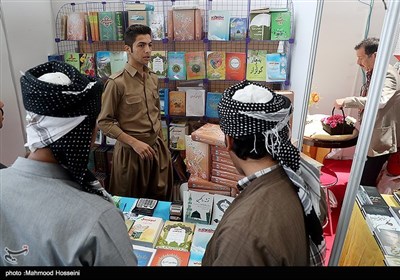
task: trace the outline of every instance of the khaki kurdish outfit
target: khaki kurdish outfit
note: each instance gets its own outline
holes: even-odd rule
[[[153,160],[143,159],[129,146],[117,140],[114,150],[110,182],[110,192],[114,195],[133,197],[144,197],[162,200],[171,200],[173,180],[173,172],[170,153],[168,148],[163,139],[161,127],[160,100],[158,89],[158,77],[145,66],[145,79],[140,75],[136,69],[127,63],[123,71],[110,77],[106,83],[102,99],[102,109],[98,118],[98,125],[105,135],[114,138],[118,138],[120,134],[124,132],[149,145],[157,152]]]
[[[299,198],[283,168],[279,167],[255,179],[244,189],[228,208],[207,246],[202,262],[202,266],[309,266],[309,246],[305,226],[303,209]]]

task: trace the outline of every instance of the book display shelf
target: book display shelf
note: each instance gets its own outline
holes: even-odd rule
[[[124,46],[123,35],[125,28],[134,23],[142,23],[151,27],[153,35],[153,47],[152,56],[160,58],[155,62],[151,61],[149,66],[159,77],[160,100],[163,100],[163,131],[171,149],[184,154],[185,148],[185,136],[206,123],[219,123],[217,107],[222,92],[228,87],[245,79],[250,80],[266,85],[275,90],[287,90],[290,85],[290,76],[291,46],[294,42],[294,18],[292,0],[244,0],[240,1],[182,0],[145,1],[114,1],[71,3],[63,5],[57,13],[56,22],[56,41],[59,59],[68,59],[75,60],[83,73],[97,76],[105,80],[109,75],[118,72],[127,58],[122,55]],[[111,52],[111,62],[109,68],[102,68],[104,53]],[[113,55],[119,56],[119,63],[113,71]],[[154,67],[161,70],[157,72]]]

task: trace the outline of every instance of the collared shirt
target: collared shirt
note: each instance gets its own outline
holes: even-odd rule
[[[253,174],[249,175],[250,176],[245,177],[238,181],[238,188],[241,192],[242,191],[255,179],[261,177],[261,176],[266,174],[279,167],[279,165],[277,164],[272,166],[258,171]]]
[[[117,74],[113,75],[107,80],[102,98],[102,108],[98,118],[98,125],[105,135],[115,139],[123,132],[124,132],[140,140],[148,143],[155,140],[155,136],[159,134],[161,130],[160,100],[158,90],[158,77],[146,67],[144,67],[144,77],[139,73],[136,68],[127,63],[123,71]]]
[[[19,157],[11,167],[0,170],[1,181],[0,186],[0,252],[0,266],[16,265],[29,266],[133,266],[138,263],[132,251],[131,243],[126,228],[122,214],[114,205],[96,194],[92,194],[82,191],[77,183],[72,180],[68,172],[58,164],[36,161]]]

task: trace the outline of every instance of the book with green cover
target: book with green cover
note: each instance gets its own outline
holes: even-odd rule
[[[291,13],[287,11],[288,12],[271,12],[271,40],[289,40],[291,37]]]
[[[248,52],[247,61],[246,78],[251,81],[266,81],[267,73],[266,63],[266,59],[267,51],[265,50],[249,50]]]

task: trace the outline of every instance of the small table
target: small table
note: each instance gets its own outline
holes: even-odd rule
[[[327,115],[317,114],[315,115],[308,115],[307,118],[304,133],[303,140],[303,144],[307,145],[311,147],[310,152],[310,156],[314,159],[317,152],[317,147],[326,148],[346,148],[354,146],[357,144],[358,136],[358,130],[354,129],[352,134],[344,135],[330,135],[324,131],[322,126],[321,119]]]

